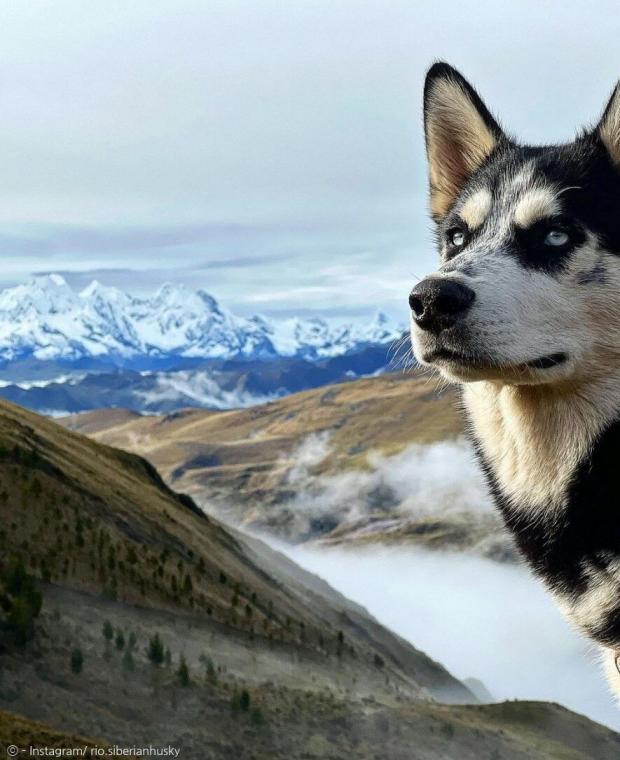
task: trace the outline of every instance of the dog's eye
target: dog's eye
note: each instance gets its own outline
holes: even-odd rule
[[[546,235],[544,240],[545,244],[550,246],[557,247],[563,246],[567,244],[570,240],[570,236],[564,231],[560,229],[551,229]]]
[[[457,228],[449,231],[448,234],[448,239],[451,245],[455,247],[461,247],[465,244],[466,238],[466,233],[461,229]]]

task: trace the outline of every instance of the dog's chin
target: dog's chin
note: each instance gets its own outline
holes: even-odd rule
[[[465,383],[485,380],[501,382],[507,384],[541,384],[557,382],[565,377],[570,366],[569,355],[563,351],[556,351],[541,355],[520,359],[509,359],[490,353],[486,354],[469,352],[465,349],[455,349],[436,346],[426,350],[421,350],[416,354],[423,365],[436,367],[448,381]]]

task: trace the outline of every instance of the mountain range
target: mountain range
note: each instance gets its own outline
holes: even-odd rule
[[[367,324],[341,324],[319,318],[272,320],[260,315],[249,318],[239,317],[221,306],[213,296],[203,290],[193,290],[183,285],[164,284],[151,298],[139,298],[114,287],[105,286],[95,281],[80,292],[74,291],[61,275],[52,274],[33,278],[30,282],[0,291],[0,361],[9,362],[30,358],[44,362],[83,362],[87,359],[105,361],[118,366],[148,369],[167,359],[270,359],[292,357],[315,361],[354,352],[367,345],[385,344],[397,339],[404,330],[381,311]]]
[[[168,413],[184,407],[227,409],[252,406],[303,390],[383,372],[393,363],[396,343],[405,329],[380,311],[368,322],[345,323],[319,318],[274,320],[262,316],[240,317],[219,305],[213,295],[181,285],[164,284],[152,297],[136,297],[119,289],[94,282],[78,293],[59,274],[36,277],[30,282],[0,291],[0,397],[47,415],[54,415],[120,407],[143,413]]]

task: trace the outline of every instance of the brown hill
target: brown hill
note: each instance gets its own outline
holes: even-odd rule
[[[304,572],[259,542],[242,537],[206,515],[189,498],[170,491],[150,464],[137,456],[99,444],[32,413],[3,402],[0,407],[0,550],[4,556],[19,554],[34,574],[46,582],[106,597],[116,601],[162,610],[185,611],[256,640],[276,641],[314,654],[337,649],[337,642],[356,638],[356,655],[372,674],[375,655],[384,658],[413,693],[443,684],[466,697],[469,693],[441,668],[376,624],[372,618],[325,586],[312,593],[304,583]]]
[[[394,374],[370,378],[296,394],[263,406],[226,412],[187,410],[163,416],[141,416],[122,410],[104,410],[62,418],[60,423],[100,441],[138,453],[153,463],[172,487],[188,492],[208,511],[222,515],[228,522],[268,532],[289,540],[319,539],[326,544],[411,541],[432,548],[468,549],[500,559],[514,559],[514,550],[495,513],[474,508],[441,513],[442,504],[438,504],[437,514],[412,516],[408,510],[398,511],[398,504],[382,485],[357,498],[356,510],[346,503],[355,497],[343,493],[342,504],[326,510],[320,491],[316,499],[323,505],[320,519],[307,519],[298,503],[299,494],[324,479],[352,471],[370,469],[369,457],[392,457],[410,446],[457,440],[463,432],[453,389],[438,390],[435,382],[415,375]],[[306,465],[303,482],[292,477],[304,456],[304,442],[317,442],[325,435],[325,458]]]

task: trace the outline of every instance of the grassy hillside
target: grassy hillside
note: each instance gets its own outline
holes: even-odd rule
[[[61,424],[108,444],[131,450],[137,450],[155,464],[164,477],[189,490],[203,480],[233,479],[246,472],[245,480],[240,479],[240,485],[249,488],[275,470],[282,469],[295,446],[301,438],[311,433],[330,432],[331,456],[321,467],[322,472],[338,472],[344,467],[365,467],[367,451],[377,451],[385,455],[395,454],[412,443],[428,443],[456,438],[462,431],[462,422],[456,410],[454,392],[449,389],[438,394],[434,381],[410,375],[393,374],[325,387],[291,395],[275,402],[247,409],[219,412],[204,410],[186,410],[162,416],[142,416],[124,410],[106,409],[62,418]]]
[[[351,654],[372,673],[375,656],[384,658],[397,637],[374,640],[374,621],[343,599],[334,604],[323,595],[299,593],[303,587],[267,549],[261,554],[241,536],[222,527],[216,520],[206,517],[188,497],[180,496],[169,489],[149,463],[133,454],[104,446],[66,430],[52,422],[4,402],[0,408],[0,551],[3,558],[19,554],[36,578],[124,603],[165,610],[189,612],[257,640],[275,641],[329,657],[341,649]],[[401,641],[398,652],[386,659],[386,666],[415,693],[426,687],[428,659]],[[436,665],[437,686],[444,679],[464,695],[468,692]],[[422,682],[415,679],[422,672]]]
[[[42,723],[30,720],[16,714],[0,710],[0,751],[6,757],[8,746],[14,745],[20,748],[33,747],[40,749],[49,748],[64,749],[100,747],[105,747],[109,744],[101,740],[88,739],[82,736],[73,735],[57,731]]]

